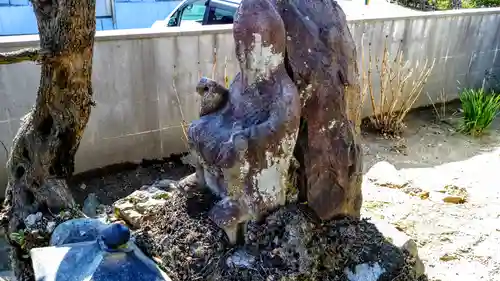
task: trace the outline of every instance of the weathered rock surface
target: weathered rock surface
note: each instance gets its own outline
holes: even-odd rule
[[[384,161],[381,161],[372,166],[368,172],[367,171],[366,177],[368,180],[374,183],[379,186],[399,189],[404,187],[410,183],[400,174],[396,167],[388,162]]]
[[[166,191],[153,186],[145,186],[134,192],[128,196],[117,201],[113,205],[116,214],[132,227],[138,228],[143,220],[150,214],[161,208],[166,204],[166,200],[171,194]]]
[[[97,216],[97,211],[100,204],[98,199],[95,193],[90,193],[87,197],[84,202],[84,206],[83,206],[82,210],[86,216],[93,217]]]
[[[362,200],[361,186],[362,176],[362,156],[359,141],[353,126],[350,106],[357,106],[359,93],[358,76],[355,45],[347,25],[346,16],[335,0],[312,1],[294,0],[281,1],[273,0],[284,22],[287,33],[287,66],[291,77],[299,89],[302,101],[301,126],[294,155],[300,163],[300,168],[297,174],[300,200],[306,201],[321,219],[327,220],[340,215],[359,217]]]
[[[391,224],[381,220],[371,220],[383,236],[391,243],[395,246],[402,250],[407,252],[415,261],[415,272],[418,278],[419,277],[425,274],[425,266],[420,257],[418,251],[418,247],[415,241],[403,232],[402,232],[397,229]]]

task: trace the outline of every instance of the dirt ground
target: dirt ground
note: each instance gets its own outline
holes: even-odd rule
[[[69,185],[77,203],[82,205],[88,194],[95,193],[101,204],[110,205],[119,199],[127,196],[144,185],[149,185],[158,180],[167,179],[177,180],[195,171],[189,166],[183,165],[180,156],[174,156],[169,158],[156,160],[145,160],[138,164],[127,163],[110,166],[78,174],[71,179]]]
[[[446,105],[442,108],[428,108],[418,109],[410,113],[406,118],[405,123],[407,127],[400,139],[392,139],[366,132],[362,133],[364,156],[364,173],[378,161],[388,161],[399,169],[406,168],[420,168],[431,167],[447,163],[465,160],[482,153],[493,150],[500,145],[500,119],[495,120],[487,134],[477,138],[470,137],[456,131],[459,121],[459,103],[454,102]],[[440,118],[436,115],[435,111],[439,112]]]
[[[412,113],[407,119],[408,129],[401,140],[387,140],[379,136],[364,134],[364,167],[366,173],[377,162],[386,161],[394,165],[398,170],[401,181],[406,184],[404,190],[378,186],[365,177],[363,188],[364,197],[363,216],[383,219],[391,223],[414,239],[419,247],[419,254],[425,265],[430,280],[500,280],[500,189],[496,175],[500,168],[500,123],[497,119],[488,134],[480,138],[472,138],[459,133],[454,129],[457,119],[453,114],[457,109],[457,105],[449,105],[443,122],[437,120],[429,109]],[[451,188],[458,189],[467,195],[467,201],[463,204],[453,204],[442,202],[442,192]],[[406,191],[416,189],[429,194],[429,198],[422,199],[418,196],[412,196]]]
[[[479,138],[471,138],[455,131],[457,105],[449,104],[444,114],[438,121],[432,109],[417,110],[409,115],[406,121],[408,127],[401,139],[391,139],[369,133],[363,133],[364,173],[368,171],[377,162],[386,161],[394,165],[405,182],[406,188],[415,188],[430,194],[428,198],[422,199],[402,190],[379,186],[365,178],[363,186],[364,198],[363,213],[365,217],[379,218],[391,223],[414,239],[419,246],[420,257],[424,261],[430,280],[500,280],[500,189],[494,176],[500,167],[500,121],[494,124],[489,134]],[[158,179],[177,179],[192,172],[190,168],[181,165],[180,157],[170,159],[145,162],[140,165],[123,165],[79,175],[70,184],[78,202],[83,203],[85,196],[91,192],[96,193],[101,203],[110,204],[116,200],[129,194],[143,185],[152,183]],[[463,204],[444,203],[441,198],[442,190],[450,187],[455,187],[467,192],[467,201]]]

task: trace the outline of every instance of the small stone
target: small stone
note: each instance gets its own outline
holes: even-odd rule
[[[127,222],[127,224],[128,224],[134,227],[140,227],[140,223],[142,216],[141,214],[134,209],[134,204],[133,204],[129,202],[122,202],[124,203],[116,204],[115,202],[115,207],[118,214],[120,218]]]
[[[116,215],[126,221],[127,223],[135,228],[139,228],[143,217],[149,213],[153,212],[159,208],[163,207],[167,203],[166,199],[168,199],[172,194],[155,186],[145,186],[145,187],[135,191],[130,195],[115,202],[113,205]]]
[[[444,261],[450,261],[458,259],[458,257],[454,255],[449,254],[445,254],[439,258],[441,259],[439,260]]]
[[[238,250],[229,257],[226,261],[226,263],[228,267],[232,267],[246,269],[252,268],[252,267],[256,260],[256,258],[245,251],[240,249],[241,250]]]
[[[385,274],[385,269],[380,266],[379,263],[375,263],[371,265],[367,263],[363,263],[356,266],[354,271],[352,271],[348,268],[344,268],[344,272],[347,276],[348,281],[377,281],[384,272]]]
[[[460,187],[453,185],[446,185],[443,190],[445,194],[445,195],[442,199],[443,202],[455,204],[462,204],[466,202],[467,201],[468,193],[466,189],[462,187]]]
[[[99,201],[95,193],[90,193],[87,197],[84,202],[83,210],[82,211],[89,217],[96,217],[97,215],[97,209],[99,206]]]
[[[428,191],[425,191],[418,187],[408,186],[407,186],[402,189],[402,191],[405,193],[411,196],[419,197],[420,199],[424,200],[429,198],[430,194]]]
[[[465,197],[457,196],[446,196],[442,199],[444,203],[459,204],[464,204],[466,202],[466,198]]]
[[[371,220],[377,228],[384,236],[388,240],[395,246],[401,249],[401,250],[405,250],[416,260],[415,269],[417,276],[425,275],[425,267],[422,261],[419,256],[418,251],[417,243],[403,232],[398,230],[395,226],[380,220]]]
[[[428,199],[430,195],[431,194],[427,191],[423,191],[419,193],[418,196],[423,200]]]
[[[160,180],[154,183],[153,186],[156,187],[164,189],[171,189],[176,187],[177,181],[168,179],[162,179],[164,180]]]
[[[405,180],[394,166],[388,162],[382,161],[377,163],[368,171],[366,175],[368,179],[376,184],[376,185],[386,187],[398,189],[402,188],[408,185],[408,181]]]
[[[56,226],[56,222],[52,221],[49,221],[46,226],[46,229],[47,233],[52,233],[54,230]]]
[[[32,214],[28,215],[24,221],[26,228],[30,229],[35,228],[36,224],[42,220],[42,216],[43,216],[41,212],[37,212],[36,214]]]
[[[163,263],[163,262],[160,257],[154,256],[153,255],[152,260],[156,263],[162,265]]]

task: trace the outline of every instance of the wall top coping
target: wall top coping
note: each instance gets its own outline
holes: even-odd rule
[[[173,27],[162,29],[145,28],[139,29],[129,29],[98,31],[96,33],[96,41],[136,40],[139,39],[149,39],[182,36],[194,36],[227,33],[232,31],[232,25],[211,25],[200,27]],[[414,14],[400,16],[380,17],[348,18],[348,22],[352,24],[382,21],[409,20],[414,19],[442,18],[449,17],[474,16],[496,14],[500,15],[500,8],[480,8],[478,9],[468,9],[428,12],[418,12]],[[0,36],[0,48],[16,48],[31,47],[38,44],[39,39],[39,35],[23,35],[19,36]]]

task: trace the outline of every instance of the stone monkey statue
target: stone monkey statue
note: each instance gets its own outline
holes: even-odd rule
[[[225,230],[232,243],[236,241],[236,235],[239,225],[252,218],[257,219],[286,202],[287,174],[297,136],[300,117],[300,98],[296,87],[286,72],[284,64],[286,37],[284,25],[277,11],[268,0],[246,0],[241,3],[236,15],[233,32],[236,46],[235,50],[240,66],[240,73],[234,78],[225,101],[223,87],[207,79],[202,79],[197,88],[198,93],[203,93],[200,119],[193,122],[189,128],[188,135],[190,146],[201,161],[197,177],[223,199],[210,211],[210,216],[215,223]],[[207,95],[207,93],[219,93],[215,95]]]
[[[305,201],[319,219],[326,220],[344,216],[359,218],[362,201],[361,185],[362,181],[362,154],[358,135],[354,129],[353,121],[349,115],[350,107],[357,107],[360,95],[358,76],[356,46],[349,30],[344,12],[335,0],[271,0],[280,14],[287,32],[286,51],[286,64],[289,75],[294,81],[301,95],[302,106],[301,113],[301,126],[294,154],[300,164],[299,172],[294,172],[298,185],[300,201]]]

